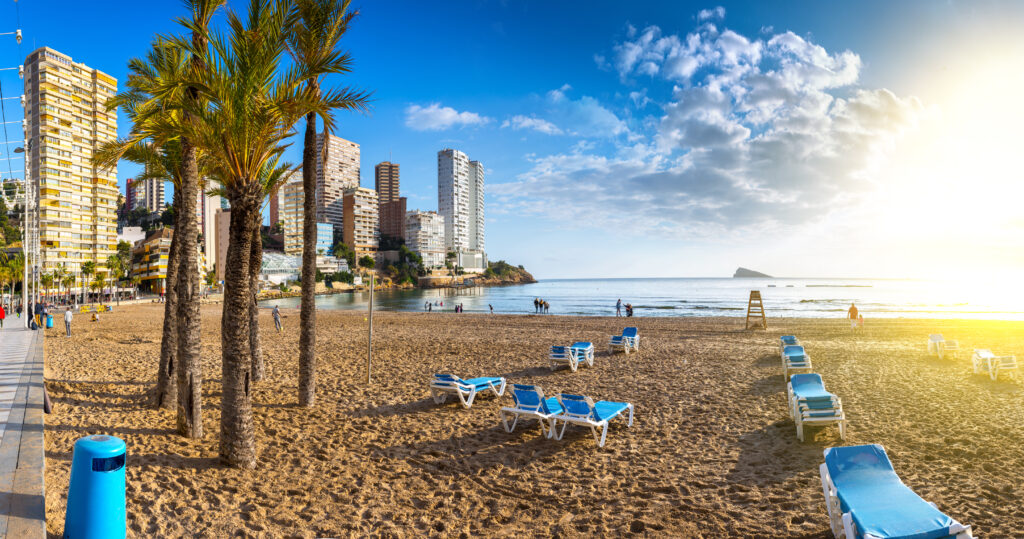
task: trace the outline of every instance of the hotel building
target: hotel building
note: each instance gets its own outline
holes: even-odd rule
[[[375,189],[378,195],[379,213],[379,230],[382,237],[387,236],[395,238],[404,238],[406,207],[407,198],[399,196],[399,163],[383,162],[375,165]]]
[[[415,210],[405,213],[404,237],[408,248],[421,256],[425,267],[430,268],[444,266],[446,253],[444,239],[445,228],[444,217],[432,211],[427,212]]]
[[[119,196],[115,168],[103,169],[93,166],[91,159],[98,146],[117,137],[116,111],[107,111],[106,101],[116,93],[117,81],[113,77],[73,60],[68,56],[46,46],[31,53],[25,60],[25,121],[28,177],[38,188],[41,272],[51,271],[61,263],[70,272],[78,272],[84,262],[93,261],[103,274],[107,258],[116,251],[116,203]]]

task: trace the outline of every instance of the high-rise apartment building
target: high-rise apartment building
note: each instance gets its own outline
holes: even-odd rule
[[[375,166],[375,190],[377,191],[379,203],[383,204],[387,202],[397,201],[399,197],[400,169],[400,165],[386,161],[380,163]]]
[[[342,198],[346,189],[360,187],[360,148],[358,144],[327,133],[319,133],[317,137],[316,204],[316,222],[328,222],[338,227],[342,226],[344,212]]]
[[[279,212],[280,218],[283,222],[284,244],[284,252],[289,255],[298,256],[302,255],[303,223],[304,210],[303,212],[304,197],[300,172],[296,173],[279,188],[280,201]]]
[[[136,204],[137,196],[136,190],[137,186],[133,178],[126,179],[125,196],[125,209],[129,212],[134,210]]]
[[[414,210],[406,213],[404,235],[407,247],[412,251],[420,255],[426,268],[444,266],[446,253],[445,249],[444,234],[445,230],[444,217],[432,211],[428,212]]]
[[[377,251],[379,243],[378,199],[376,191],[359,187],[344,190],[343,201],[344,216],[343,223],[343,241],[358,253],[367,253]]]
[[[113,77],[73,60],[68,56],[45,46],[32,52],[25,60],[25,117],[28,178],[38,189],[41,272],[52,271],[59,263],[72,272],[78,272],[84,262],[94,261],[102,274],[107,258],[116,251],[116,203],[118,196],[116,168],[104,169],[93,166],[91,159],[99,145],[116,138],[116,111],[107,111],[106,101],[116,93],[117,81]]]
[[[438,152],[438,213],[445,218],[445,247],[451,251],[484,251],[484,166],[478,161],[470,161],[464,152],[452,149],[446,149]]]
[[[204,271],[215,270],[217,261],[216,238],[216,212],[221,209],[221,197],[217,195],[212,195],[205,193],[209,189],[209,184],[198,193],[197,208],[197,218],[202,238],[200,248],[205,257],[206,262]]]
[[[381,237],[404,238],[406,208],[406,197],[400,197],[399,188],[399,164],[386,161],[375,165],[375,189],[378,195],[379,211],[379,227]]]
[[[137,179],[133,182],[133,186],[135,193],[135,205],[131,207],[132,210],[143,208],[150,213],[157,212],[162,212],[166,208],[165,197],[165,183],[162,179],[154,178]]]

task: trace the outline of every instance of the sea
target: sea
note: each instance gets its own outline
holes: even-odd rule
[[[1024,320],[1024,303],[1020,288],[988,286],[984,283],[961,284],[908,279],[652,278],[621,278],[617,279],[544,279],[534,284],[450,289],[387,290],[374,292],[374,309],[389,311],[426,311],[428,302],[432,311],[453,311],[457,304],[467,313],[487,313],[492,306],[495,313],[526,314],[534,312],[533,300],[539,297],[550,304],[549,315],[614,316],[616,300],[632,304],[636,317],[744,316],[751,290],[760,290],[768,317],[843,317],[852,302],[866,318],[947,318]],[[317,296],[316,303],[319,309],[367,310],[369,291]],[[300,298],[284,298],[260,302],[265,307],[298,308]]]

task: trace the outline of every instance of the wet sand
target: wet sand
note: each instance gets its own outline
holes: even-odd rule
[[[46,377],[55,412],[46,417],[46,479],[48,531],[58,537],[63,528],[72,445],[78,437],[99,433],[118,435],[128,444],[127,488],[129,536],[150,537],[295,537],[515,535],[519,536],[830,537],[818,474],[824,447],[841,444],[836,427],[809,430],[806,443],[799,443],[787,411],[777,344],[779,334],[798,334],[830,390],[842,397],[849,421],[846,444],[884,444],[904,482],[949,515],[987,537],[1012,536],[1024,529],[1024,515],[1017,508],[1024,477],[1024,395],[1019,384],[972,375],[968,356],[973,346],[1024,358],[1024,322],[871,320],[857,333],[841,320],[770,320],[770,331],[744,331],[741,319],[595,318],[375,312],[373,384],[365,386],[366,326],[363,313],[320,311],[318,324],[319,386],[315,408],[297,408],[298,310],[284,310],[285,334],[276,334],[268,311],[261,315],[268,378],[254,387],[254,406],[259,458],[257,471],[229,470],[218,463],[220,348],[220,305],[203,306],[204,439],[188,441],[174,434],[174,414],[148,405],[159,356],[162,305],[141,305],[103,314],[96,324],[77,314],[71,339],[63,337],[63,327],[46,331]],[[601,450],[587,429],[571,429],[562,441],[544,439],[533,421],[507,434],[498,421],[498,409],[512,401],[481,396],[468,411],[456,404],[434,405],[426,384],[435,371],[468,377],[492,375],[541,386],[549,396],[562,391],[635,404],[635,426],[615,421]],[[548,368],[547,347],[577,340],[592,340],[598,347],[594,367],[574,373]],[[927,335],[936,331],[960,340],[965,353],[959,362],[941,361],[924,353]],[[640,327],[640,355],[608,355],[605,346],[609,335],[628,324]]]

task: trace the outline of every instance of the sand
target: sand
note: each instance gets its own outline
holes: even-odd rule
[[[960,321],[871,320],[856,334],[840,320],[773,320],[769,331],[743,331],[741,319],[632,319],[450,314],[376,313],[373,385],[365,386],[366,324],[362,313],[321,311],[318,324],[319,386],[315,409],[296,408],[298,311],[284,310],[285,334],[275,335],[268,311],[262,317],[268,378],[256,386],[254,397],[259,463],[255,472],[225,468],[217,462],[220,369],[219,306],[203,307],[204,438],[190,441],[173,434],[174,413],[152,409],[147,401],[157,370],[162,305],[126,306],[94,323],[76,316],[73,338],[48,330],[45,373],[55,412],[46,418],[46,479],[48,531],[57,537],[62,532],[72,444],[83,435],[106,432],[128,442],[127,493],[129,535],[155,537],[295,537],[524,535],[529,536],[830,537],[818,474],[823,448],[840,444],[837,428],[810,429],[806,443],[798,443],[788,412],[776,343],[779,334],[798,334],[830,390],[842,397],[849,421],[846,444],[884,444],[904,482],[946,513],[988,537],[1015,535],[1024,529],[1024,515],[1016,507],[1024,477],[1024,395],[1019,384],[972,375],[968,359],[946,363],[924,353],[927,335],[935,331],[960,340],[963,348],[983,347],[1024,357],[1023,323]],[[549,395],[562,391],[634,403],[637,417],[632,429],[616,421],[602,450],[587,430],[575,429],[561,441],[543,439],[534,422],[507,434],[498,421],[498,408],[511,400],[480,397],[469,411],[456,404],[436,405],[428,398],[427,379],[437,371],[465,376],[502,375],[511,381],[539,384]],[[598,344],[594,369],[550,371],[546,358],[548,345],[586,339]],[[604,348],[609,335],[629,322],[640,327],[641,354],[610,356]]]

